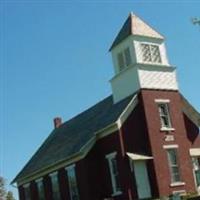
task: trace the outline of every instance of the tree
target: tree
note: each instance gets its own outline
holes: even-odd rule
[[[6,196],[6,200],[15,200],[15,199],[12,192],[10,191],[8,191]]]
[[[0,176],[0,200],[4,200],[5,198],[6,193],[5,184],[5,179],[4,178]]]
[[[199,25],[200,27],[200,18],[195,18],[197,17],[193,18],[192,19],[192,23],[195,25]]]

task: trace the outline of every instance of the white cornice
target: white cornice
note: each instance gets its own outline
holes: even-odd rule
[[[121,114],[116,122],[118,126],[118,129],[120,129],[128,117],[134,109],[138,103],[138,100],[137,93],[132,99],[130,102]]]

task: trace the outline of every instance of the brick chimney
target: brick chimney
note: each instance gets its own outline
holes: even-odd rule
[[[62,123],[62,118],[58,117],[57,117],[55,118],[54,119],[54,128],[56,128],[60,127],[60,126]]]

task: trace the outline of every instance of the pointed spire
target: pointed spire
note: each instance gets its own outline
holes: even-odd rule
[[[164,38],[162,35],[152,28],[145,22],[137,16],[131,12],[128,17],[118,34],[114,41],[109,50],[111,51],[114,47],[118,45],[119,43],[130,35],[136,35],[148,37],[161,39],[165,39]]]

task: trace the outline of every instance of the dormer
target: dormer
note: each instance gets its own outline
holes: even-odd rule
[[[155,89],[171,89],[177,90],[178,88],[176,80],[175,68],[170,65],[168,60],[163,36],[134,14],[131,13],[128,17],[118,34],[113,43],[109,49],[112,55],[112,57],[115,75],[111,80],[111,86],[112,86],[114,102],[117,102],[122,99],[138,90],[142,88]],[[162,82],[159,80],[162,79]]]

